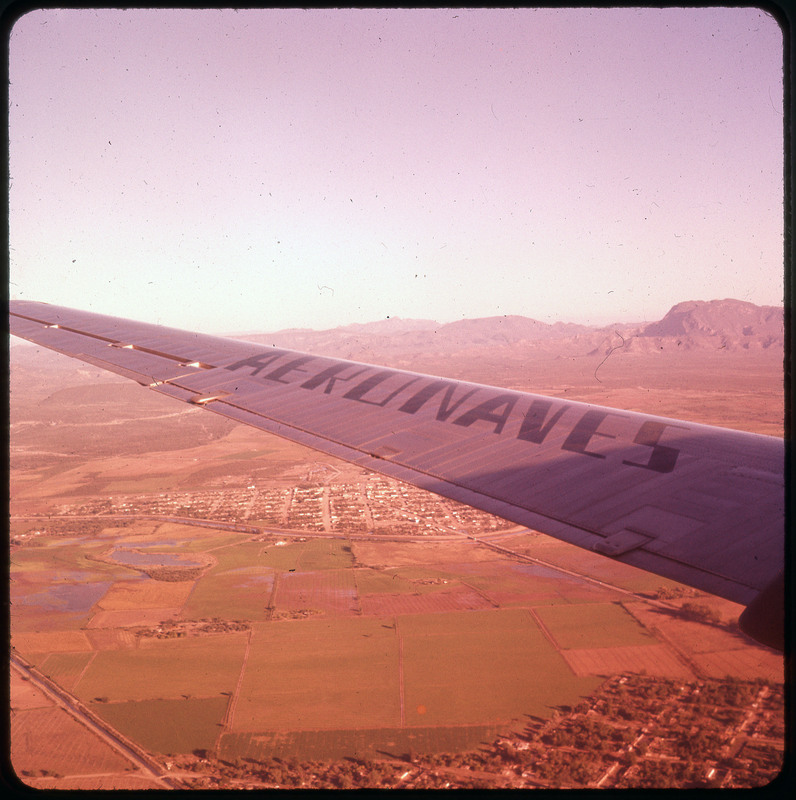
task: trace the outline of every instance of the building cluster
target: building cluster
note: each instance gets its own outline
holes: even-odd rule
[[[308,530],[324,531],[327,527],[324,518],[326,488],[322,485],[311,485],[307,486],[298,486],[293,489],[289,502],[286,523],[287,527]]]
[[[249,621],[235,620],[224,620],[219,618],[211,619],[189,620],[164,620],[153,626],[134,629],[135,635],[140,638],[156,638],[160,639],[194,637],[220,633],[247,631],[251,629]]]
[[[763,681],[743,681],[732,678],[688,682],[634,674],[610,678],[592,698],[550,720],[530,726],[523,737],[507,738],[496,746],[517,764],[512,771],[535,785],[561,787],[672,788],[723,787],[751,787],[764,785],[775,778],[783,764],[784,730],[784,686]]]
[[[513,527],[511,523],[492,515],[381,476],[372,476],[360,483],[336,483],[304,482],[294,486],[250,486],[233,488],[118,495],[85,499],[78,503],[60,505],[54,511],[63,516],[140,515],[185,518],[323,532],[417,536],[496,531]]]

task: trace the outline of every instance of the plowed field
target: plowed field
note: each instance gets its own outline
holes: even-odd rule
[[[282,574],[274,602],[278,610],[293,611],[312,609],[340,615],[357,614],[359,609],[351,570],[323,570],[315,572],[290,572]]]

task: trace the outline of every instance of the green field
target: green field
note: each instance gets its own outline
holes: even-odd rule
[[[537,626],[527,611],[519,609],[498,609],[442,614],[407,615],[399,618],[398,631],[403,640],[405,703],[405,718],[407,726],[426,725],[478,724],[490,720],[509,720],[521,713],[547,717],[556,706],[569,703],[590,693],[600,682],[600,678],[577,678]]]
[[[77,653],[54,653],[49,655],[41,666],[42,672],[67,689],[71,689],[82,672],[93,657],[93,653],[87,652],[79,652]]]
[[[354,727],[379,727],[399,724],[398,643],[390,621],[374,618],[349,617],[255,624],[248,661],[232,726],[234,731],[265,731],[279,729],[304,729]]]
[[[535,611],[562,649],[613,647],[654,644],[657,640],[647,633],[641,625],[619,604],[597,603],[585,605],[561,605],[535,608]]]
[[[258,566],[240,568],[220,574],[208,574],[198,581],[185,604],[182,613],[185,618],[203,619],[213,617],[234,620],[266,620],[270,614],[267,609],[271,597],[274,577],[273,571]]]
[[[221,696],[208,698],[194,698],[186,700],[157,700],[111,703],[91,703],[90,708],[122,733],[148,750],[165,754],[189,753],[196,749],[212,749],[215,745],[228,705],[228,697]]]
[[[302,542],[290,543],[283,545],[269,544],[259,545],[263,552],[260,562],[276,570],[287,571],[291,570],[302,571],[309,571],[333,569],[345,569],[353,566],[354,561],[349,545],[340,540],[334,539],[319,538]]]
[[[112,536],[115,544],[134,547],[138,545],[153,545],[157,542],[176,542],[176,544],[156,545],[159,552],[201,552],[238,544],[251,538],[246,534],[225,531],[220,529],[181,523],[166,522],[162,523],[144,523],[138,521],[126,528],[106,529],[104,536]]]
[[[352,757],[371,759],[387,757],[402,758],[412,750],[418,753],[438,753],[467,751],[492,742],[506,727],[481,725],[469,726],[402,728],[380,728],[340,729],[254,733],[223,734],[219,745],[219,757],[226,760],[241,758],[260,760],[276,757],[284,759],[295,758],[303,760],[325,760]]]
[[[256,625],[233,727],[235,731],[377,727],[474,725],[514,719],[521,712],[547,717],[557,705],[569,704],[593,691],[602,679],[576,677],[525,610],[511,609],[400,616],[395,628],[395,618],[359,618],[314,619]],[[533,678],[544,674],[542,682]]]
[[[109,650],[99,651],[84,675],[75,686],[74,693],[86,702],[98,697],[106,697],[111,702],[122,702],[128,700],[177,699],[189,695],[205,697],[233,691],[239,675],[246,644],[246,633],[237,632],[197,638],[143,640],[139,648],[127,650]]]
[[[102,581],[129,578],[141,573],[122,566],[97,560],[108,547],[108,543],[104,541],[75,543],[74,540],[59,540],[56,536],[49,540],[43,537],[39,547],[18,550],[12,554],[10,561],[13,572],[39,572],[56,571],[62,575],[66,571],[77,570],[81,571],[81,581]]]
[[[162,537],[168,540],[179,540],[178,545],[160,546],[156,547],[159,552],[184,552],[189,553],[204,552],[236,544],[248,540],[248,536],[244,534],[228,533],[220,533],[214,529],[180,526],[183,531],[188,530],[192,532],[191,538],[180,539],[187,534],[175,535],[175,531],[163,534],[157,533],[158,537]]]
[[[10,560],[10,565],[13,573],[34,573],[45,572],[53,569],[53,560],[50,554],[42,548],[26,549],[18,550],[11,555]]]
[[[416,585],[393,569],[381,571],[368,568],[361,568],[356,571],[356,583],[360,594],[405,593],[416,591]]]

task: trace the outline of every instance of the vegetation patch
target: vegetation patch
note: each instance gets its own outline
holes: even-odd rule
[[[217,616],[228,619],[265,620],[271,615],[269,610],[273,588],[274,573],[261,567],[255,567],[256,572],[244,571],[229,571],[219,575],[213,569],[201,578],[195,585],[183,608],[183,613],[186,617],[199,618]]]
[[[537,607],[534,611],[562,649],[614,647],[655,644],[656,640],[619,604],[593,603],[575,605],[571,604]]]
[[[156,638],[160,639],[175,638],[182,638],[190,636],[201,636],[239,631],[246,631],[250,629],[249,622],[234,620],[224,620],[216,617],[212,619],[190,620],[179,621],[173,620],[164,620],[155,626],[138,629],[135,634],[141,638]]]
[[[343,617],[269,622],[254,625],[249,654],[232,726],[234,731],[257,731],[281,729],[327,729],[393,726],[400,723],[399,660],[398,643],[391,621],[378,618]]]
[[[86,634],[80,630],[63,630],[59,631],[41,631],[25,633],[13,633],[12,638],[12,644],[15,649],[26,655],[36,653],[71,652],[90,651],[92,646]]]
[[[91,702],[89,707],[122,733],[148,750],[164,754],[189,753],[196,749],[206,749],[213,748],[230,699],[226,696],[213,697],[172,700],[164,699],[114,703],[102,702]]]
[[[98,603],[98,607],[104,610],[123,610],[149,608],[178,607],[182,606],[190,593],[193,584],[185,582],[172,582],[149,580],[123,581],[115,583]]]
[[[235,689],[245,650],[247,633],[237,632],[214,636],[167,639],[141,639],[139,649],[99,651],[73,691],[82,699],[90,702],[96,697],[106,697],[110,703],[131,700],[168,699],[215,696]]]
[[[65,652],[63,653],[54,653],[48,656],[42,665],[42,672],[67,689],[71,689],[82,672],[90,661],[93,656],[92,652]]]
[[[172,582],[177,582],[194,581],[200,577],[205,568],[201,567],[160,566],[143,568],[142,571],[152,579],[157,581]]]
[[[492,741],[498,730],[495,726],[449,726],[406,728],[399,727],[292,731],[274,731],[259,733],[226,733],[221,736],[218,757],[227,760],[245,759],[261,761],[271,758],[313,760],[325,760],[347,758],[402,758],[411,753],[435,753],[468,751]]]
[[[405,721],[408,726],[423,725],[481,724],[505,722],[527,714],[548,718],[555,706],[572,702],[590,693],[599,683],[599,678],[575,676],[562,657],[534,623],[528,612],[520,609],[470,611],[457,613],[415,615],[398,618],[398,632],[402,639],[405,697]]]

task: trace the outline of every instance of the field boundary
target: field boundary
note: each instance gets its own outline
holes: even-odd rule
[[[230,699],[224,719],[222,721],[222,726],[216,741],[216,751],[220,746],[221,738],[226,732],[232,728],[239,695],[241,690],[250,652],[253,629],[248,629],[246,643],[244,652],[237,682]]]

